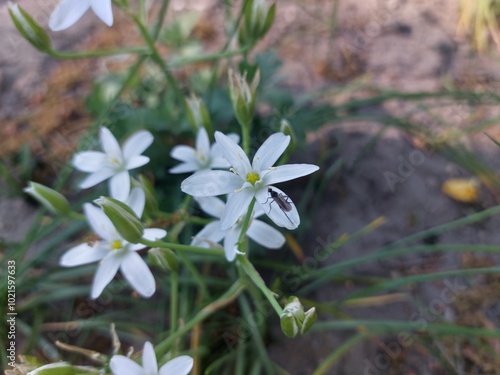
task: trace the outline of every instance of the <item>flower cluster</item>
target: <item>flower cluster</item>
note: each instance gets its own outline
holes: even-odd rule
[[[292,200],[272,184],[290,180],[313,173],[320,168],[309,164],[297,164],[277,166],[273,166],[286,149],[290,142],[290,137],[280,133],[273,134],[263,143],[256,153],[251,164],[243,149],[234,140],[220,132],[216,132],[215,137],[221,152],[227,162],[231,166],[231,170],[210,170],[195,174],[187,178],[181,185],[181,190],[186,193],[199,198],[228,194],[226,205],[220,200],[210,200],[198,199],[202,209],[219,220],[208,225],[194,237],[193,243],[202,246],[206,246],[224,240],[224,248],[227,260],[233,261],[237,253],[236,243],[242,229],[241,224],[253,199],[258,203],[259,211],[253,213],[254,218],[264,213],[277,225],[291,230],[297,228],[300,223],[300,218],[297,210]],[[253,221],[248,230],[247,235],[264,246],[271,248],[281,247],[285,241],[278,232],[259,221]],[[208,149],[207,143],[204,149]]]

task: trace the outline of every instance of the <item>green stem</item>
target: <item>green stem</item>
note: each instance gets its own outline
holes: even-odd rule
[[[175,334],[177,329],[178,311],[178,275],[177,271],[171,271],[171,289],[170,300],[171,304],[170,315],[170,331],[171,335]],[[172,354],[176,353],[175,347]],[[176,355],[172,355],[173,358]]]
[[[173,334],[158,344],[155,351],[158,356],[164,355],[176,340],[190,331],[195,326],[217,311],[223,308],[234,301],[243,291],[245,287],[244,283],[240,280],[237,280],[225,293],[216,300],[206,306],[201,310],[189,321],[185,325],[181,327]]]
[[[139,29],[142,36],[146,42],[150,51],[151,55],[150,56],[156,64],[160,67],[164,74],[167,80],[172,87],[177,93],[180,98],[184,98],[184,93],[178,85],[175,79],[169,69],[165,61],[164,61],[155,45],[155,40],[152,38],[144,24],[141,21],[136,15],[132,14],[132,17]]]
[[[276,299],[274,295],[267,287],[264,281],[260,275],[248,259],[248,258],[242,255],[237,256],[238,263],[261,291],[271,304],[275,310],[278,315],[280,316],[283,310],[279,303]]]
[[[158,240],[154,241],[147,240],[143,239],[139,242],[147,246],[152,247],[166,248],[177,251],[183,251],[202,254],[206,255],[210,255],[223,256],[224,254],[223,250],[206,248],[180,244],[166,242]]]
[[[251,202],[248,208],[248,210],[243,222],[242,227],[239,238],[238,237],[237,246],[238,250],[242,252],[246,252],[247,249],[242,248],[243,246],[245,237],[249,227],[254,207],[256,200],[255,196]]]
[[[149,49],[142,47],[131,47],[115,50],[103,50],[80,52],[61,52],[53,50],[48,50],[47,54],[54,58],[63,59],[72,59],[93,58],[98,57],[113,56],[131,54],[138,54],[140,55],[149,54]]]
[[[246,155],[248,155],[250,150],[250,137],[251,139],[250,132],[251,125],[252,124],[249,123],[245,124],[241,124],[242,134],[242,141],[243,149]]]
[[[165,19],[169,4],[169,0],[162,0],[162,3],[158,18],[156,23],[154,26],[152,33],[152,38],[155,42],[158,39],[160,31]]]

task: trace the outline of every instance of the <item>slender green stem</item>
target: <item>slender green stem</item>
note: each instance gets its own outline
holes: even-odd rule
[[[139,242],[150,247],[166,248],[177,251],[183,251],[202,254],[206,255],[210,255],[223,256],[224,254],[223,250],[198,247],[187,245],[166,242],[158,240],[154,241],[143,239]]]
[[[183,92],[177,83],[174,77],[170,71],[168,66],[159,53],[159,52],[155,45],[155,40],[152,38],[144,24],[141,21],[136,15],[132,14],[132,17],[139,29],[142,36],[146,42],[150,51],[151,55],[150,55],[153,60],[162,70],[167,80],[172,87],[177,93],[179,98],[184,98],[184,94]]]
[[[112,56],[132,54],[138,54],[140,55],[149,54],[149,49],[142,47],[131,47],[127,48],[113,50],[99,50],[95,51],[75,52],[61,52],[53,50],[49,50],[47,53],[52,57],[60,59],[73,59],[92,58],[99,57]]]
[[[201,296],[202,300],[207,297],[211,297],[209,292],[202,276],[198,270],[187,256],[182,252],[178,252],[177,255],[181,260],[186,267],[191,273],[192,277],[198,286]]]
[[[245,272],[251,279],[269,301],[275,310],[278,315],[282,315],[281,314],[283,310],[279,303],[276,299],[274,295],[267,287],[264,281],[260,275],[250,262],[247,257],[242,255],[238,255],[237,260],[238,258],[238,264],[242,267]]]
[[[248,208],[248,210],[243,222],[242,227],[239,238],[238,237],[237,246],[238,250],[242,252],[246,252],[247,249],[242,248],[244,244],[244,240],[249,227],[254,207],[256,200],[255,196],[251,202]]]
[[[171,283],[170,304],[171,302],[170,311],[170,331],[172,335],[176,332],[177,328],[178,312],[178,302],[179,298],[178,291],[178,271],[171,271]],[[173,349],[174,355],[176,351],[176,348]],[[172,356],[175,357],[175,355]]]
[[[156,24],[155,23],[151,36],[152,34],[152,38],[155,42],[158,39],[160,31],[165,19],[169,4],[169,0],[162,0],[162,4],[161,7]]]
[[[244,283],[240,280],[237,280],[224,294],[214,301],[203,308],[190,320],[183,326],[178,329],[175,333],[159,343],[155,350],[156,354],[160,356],[164,355],[180,336],[181,337],[191,330],[195,326],[217,311],[223,308],[234,301],[243,291],[245,287]]]
[[[244,152],[248,155],[250,150],[250,143],[251,139],[250,132],[251,125],[252,124],[249,123],[245,124],[241,124],[242,134],[242,143]]]
[[[67,216],[70,218],[81,221],[85,221],[86,219],[86,217],[82,214],[78,213],[74,211],[70,211]]]
[[[259,360],[263,363],[265,370],[266,374],[273,375],[275,372],[271,360],[267,352],[265,344],[261,335],[257,328],[258,322],[255,321],[250,305],[246,296],[243,294],[238,298],[242,312],[244,317],[247,322],[247,325],[250,329],[250,333],[252,337],[252,341],[259,355]],[[238,346],[238,347],[242,346],[241,341]],[[256,312],[257,314],[260,312]]]

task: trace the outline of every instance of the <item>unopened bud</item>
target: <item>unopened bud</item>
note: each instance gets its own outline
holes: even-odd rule
[[[264,37],[272,25],[274,21],[276,9],[276,4],[274,4],[269,7],[264,0],[248,0],[246,8],[244,12],[244,21],[239,31],[238,38],[239,43],[242,47],[255,44],[260,39]]]
[[[200,98],[193,94],[190,97],[185,99],[186,103],[187,112],[187,116],[189,121],[196,131],[201,127],[205,127],[208,131],[211,127],[211,123],[207,108],[204,102]]]
[[[49,37],[45,30],[22,8],[15,4],[9,4],[8,10],[11,18],[15,26],[27,41],[40,51],[47,52],[51,50],[51,42]]]
[[[153,248],[148,251],[148,257],[151,263],[155,266],[161,269],[165,272],[177,272],[179,267],[178,261],[176,255],[172,250],[164,248]]]
[[[255,101],[257,88],[260,80],[260,73],[258,69],[255,73],[251,85],[249,85],[246,79],[246,73],[242,75],[231,70],[229,70],[229,89],[231,101],[237,119],[241,126],[249,126],[255,110]]]
[[[281,327],[284,334],[289,337],[295,337],[299,335],[302,335],[310,329],[316,320],[317,315],[314,307],[305,312],[302,305],[297,297],[292,296],[288,298],[287,304],[280,316]]]
[[[70,204],[64,196],[58,192],[41,184],[33,182],[29,182],[29,186],[23,189],[24,192],[30,195],[45,207],[52,212],[59,215],[67,215],[71,211]]]
[[[124,203],[115,199],[108,197],[102,197],[94,201],[94,202],[102,207],[103,211],[110,220],[122,238],[131,243],[138,243],[142,239],[143,231],[143,226],[140,220],[131,208]]]

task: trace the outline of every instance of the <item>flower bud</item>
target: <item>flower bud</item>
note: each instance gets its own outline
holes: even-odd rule
[[[179,267],[177,258],[175,254],[172,250],[164,248],[153,248],[148,251],[148,257],[151,263],[155,266],[161,269],[165,272],[177,272]]]
[[[276,7],[276,3],[269,7],[268,7],[264,0],[249,0],[247,6],[244,12],[244,20],[238,34],[238,40],[241,47],[255,44],[260,39],[264,37],[272,25],[275,17]]]
[[[40,51],[45,52],[51,51],[51,42],[49,37],[45,30],[22,8],[15,4],[9,4],[9,8],[8,10],[11,18],[15,26],[27,41]]]
[[[54,213],[60,215],[68,215],[71,211],[70,205],[66,198],[60,193],[41,184],[33,182],[29,182],[29,186],[23,189],[24,192],[30,195],[49,210]]]
[[[260,72],[257,70],[254,75],[251,85],[249,87],[246,77],[246,73],[242,75],[231,70],[229,70],[229,87],[230,97],[235,114],[238,121],[242,126],[249,126],[254,113],[255,105],[256,92],[260,79]]]
[[[102,197],[94,201],[94,202],[102,207],[103,211],[110,220],[120,235],[127,241],[131,243],[138,243],[142,239],[143,231],[143,226],[140,220],[129,206],[122,202],[109,197]]]
[[[198,97],[196,95],[192,94],[190,98],[186,98],[185,101],[186,101],[187,115],[189,121],[196,131],[200,128],[204,127],[210,131],[211,123],[207,108],[203,101]]]
[[[317,315],[314,307],[305,312],[302,305],[297,297],[292,296],[288,298],[287,304],[280,316],[282,332],[288,337],[295,337],[299,335],[302,335],[308,331],[316,321]]]

